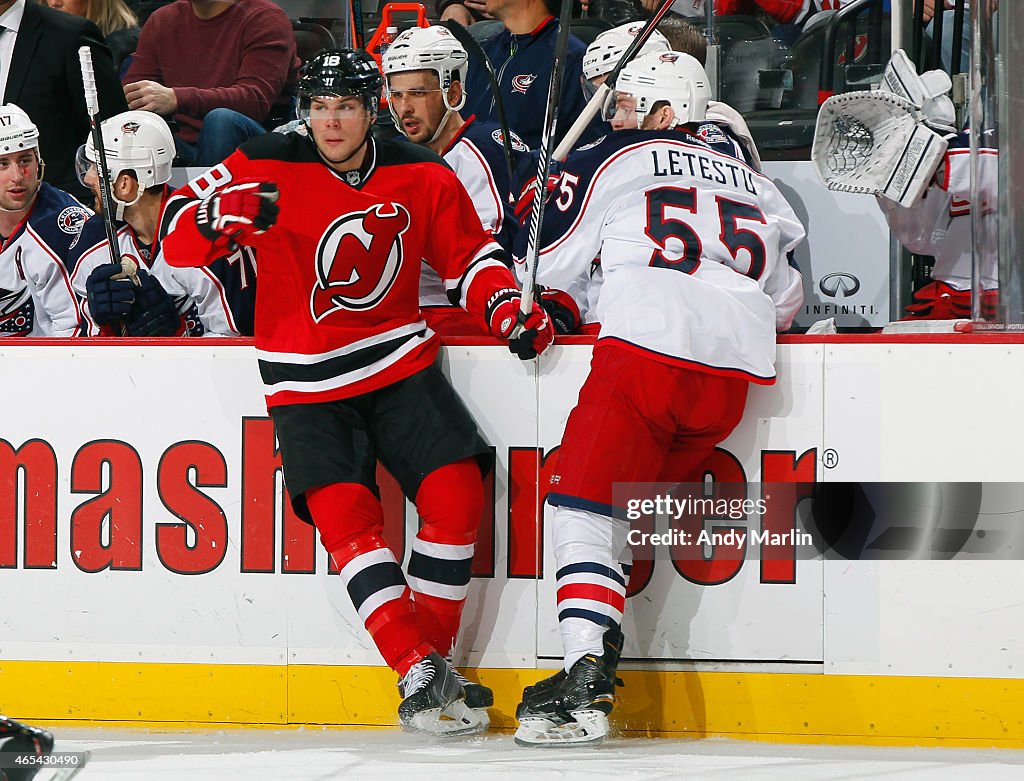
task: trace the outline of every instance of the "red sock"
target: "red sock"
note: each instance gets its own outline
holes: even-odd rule
[[[409,567],[409,580],[422,630],[426,638],[441,655],[448,657],[457,634],[470,580],[474,548],[484,504],[483,480],[476,459],[469,458],[440,468],[430,473],[422,482],[416,496],[416,503],[423,525],[413,541]]]
[[[306,491],[305,499],[324,546],[336,563],[354,606],[386,663],[400,675],[405,675],[409,668],[433,650],[420,629],[410,591],[398,563],[382,538],[383,516],[381,504],[369,489],[359,484],[337,483]]]

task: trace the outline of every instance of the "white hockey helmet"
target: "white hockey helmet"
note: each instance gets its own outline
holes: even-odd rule
[[[8,103],[0,106],[0,154],[8,154],[31,148],[38,149],[39,130],[24,110],[13,104]]]
[[[459,81],[464,87],[468,68],[468,55],[465,49],[446,27],[436,25],[428,27],[413,27],[402,32],[389,47],[382,58],[382,69],[385,77],[402,72],[421,70],[431,70],[437,73],[445,105],[451,111],[457,111],[465,105],[466,95],[464,88],[461,99],[456,106],[448,103],[447,91],[454,81]],[[390,83],[387,87],[390,96]]]
[[[172,163],[176,153],[173,136],[165,121],[159,115],[146,111],[127,111],[104,120],[101,125],[105,158],[111,186],[124,171],[133,171],[139,185],[135,200],[125,203],[114,197],[118,205],[118,219],[123,216],[123,208],[136,204],[147,188],[164,184],[170,180]],[[80,182],[84,183],[84,178],[89,169],[97,163],[98,156],[91,134],[87,142],[79,148],[76,160],[76,170]]]
[[[610,72],[644,26],[643,22],[633,21],[600,33],[588,46],[583,58],[582,65],[583,76],[588,81]],[[649,53],[670,51],[671,47],[666,37],[655,29],[638,53],[638,57]]]
[[[649,53],[632,61],[620,72],[616,85],[616,92],[635,97],[638,125],[642,124],[646,116],[655,104],[662,101],[668,102],[676,115],[670,126],[704,120],[711,95],[706,73],[700,63],[692,55],[670,51]],[[614,109],[614,99],[606,109],[606,113]]]

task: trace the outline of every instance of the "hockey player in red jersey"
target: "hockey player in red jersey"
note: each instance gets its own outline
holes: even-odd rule
[[[562,672],[526,690],[517,711],[519,744],[546,746],[596,742],[606,736],[623,636],[620,630],[629,571],[625,508],[614,505],[613,483],[695,482],[705,459],[741,420],[749,383],[774,383],[775,332],[789,327],[803,300],[801,275],[786,256],[804,237],[803,227],[773,182],[699,135],[707,107],[706,74],[691,56],[673,52],[655,52],[634,60],[620,74],[612,107],[621,130],[569,156],[548,202],[537,264],[539,283],[568,291],[587,286],[592,259],[600,253],[603,278],[595,304],[601,328],[588,377],[568,419],[551,484],[541,489],[554,507],[552,533],[556,565],[558,615],[565,656]]]
[[[473,551],[484,500],[482,478],[488,451],[471,417],[436,365],[438,339],[421,320],[417,301],[421,258],[435,268],[451,299],[476,314],[523,359],[536,357],[553,339],[547,315],[535,305],[519,337],[512,338],[521,296],[498,245],[482,228],[465,189],[439,157],[417,145],[374,141],[369,134],[380,100],[382,77],[366,52],[343,49],[323,52],[307,65],[300,83],[299,110],[309,133],[268,134],[252,141],[172,196],[164,212],[164,257],[172,265],[204,265],[240,244],[255,247],[261,282],[257,292],[255,340],[268,405],[279,437],[287,487],[296,513],[317,526],[322,543],[337,564],[354,606],[386,662],[400,675],[399,719],[404,726],[436,734],[466,733],[484,728],[492,692],[459,676],[447,662],[468,588]],[[378,458],[415,502],[424,524],[413,540],[408,581],[382,537],[382,509],[374,476]]]
[[[450,165],[469,194],[484,229],[490,231],[504,250],[509,251],[518,225],[510,205],[510,183],[500,126],[471,116],[464,120],[458,112],[466,103],[465,83],[469,56],[461,44],[443,25],[424,28],[413,27],[400,34],[389,47],[382,61],[389,108],[399,129],[411,142],[423,145],[440,155]],[[420,301],[428,324],[447,333],[479,334],[482,324],[459,307],[452,307],[434,271],[425,265],[421,282]],[[513,132],[510,141],[513,155],[518,158],[529,152],[525,145]]]

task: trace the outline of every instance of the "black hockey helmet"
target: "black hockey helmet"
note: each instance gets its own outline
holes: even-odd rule
[[[353,49],[333,49],[323,51],[308,62],[301,71],[298,86],[298,118],[308,121],[310,100],[314,96],[359,96],[363,98],[365,106],[371,113],[376,114],[379,105],[383,83],[383,78],[373,57],[363,50]]]

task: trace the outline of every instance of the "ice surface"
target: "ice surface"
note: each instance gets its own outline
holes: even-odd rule
[[[93,758],[74,781],[316,781],[335,779],[373,779],[377,781],[472,781],[514,777],[526,781],[596,781],[600,779],[686,779],[690,781],[832,781],[860,779],[891,779],[901,781],[1015,781],[1024,778],[1024,751],[939,748],[884,748],[753,743],[719,739],[697,740],[618,738],[596,747],[564,749],[532,749],[516,747],[510,735],[498,734],[440,741],[395,730],[247,729],[170,732],[62,728],[51,724],[58,740],[57,751],[90,750]]]

